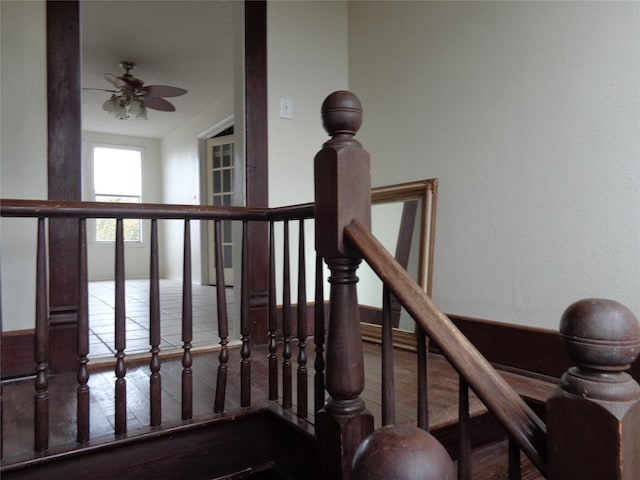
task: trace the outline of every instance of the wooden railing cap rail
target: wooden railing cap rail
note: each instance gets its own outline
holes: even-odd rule
[[[273,208],[266,208],[231,206],[227,207],[200,205],[187,205],[144,203],[134,204],[103,202],[86,202],[42,200],[0,199],[0,214],[4,217],[54,217],[77,218],[125,218],[148,219],[242,220],[273,221],[292,219],[313,218],[313,204],[305,204]]]

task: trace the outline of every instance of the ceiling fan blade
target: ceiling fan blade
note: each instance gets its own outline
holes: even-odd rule
[[[187,90],[180,88],[171,86],[161,85],[150,85],[143,87],[143,90],[147,92],[147,97],[175,97],[183,95],[187,93]]]
[[[109,92],[113,93],[117,93],[119,91],[111,89],[94,88],[86,87],[82,87],[82,90],[95,91]]]
[[[159,97],[147,96],[144,101],[144,105],[149,108],[161,111],[169,112],[173,112],[176,110],[174,105],[164,99]]]
[[[130,89],[131,87],[128,83],[121,78],[109,73],[105,73],[104,78],[115,86],[119,88],[121,88]]]

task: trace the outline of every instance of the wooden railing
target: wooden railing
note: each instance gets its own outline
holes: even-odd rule
[[[373,422],[360,397],[364,384],[362,349],[358,328],[356,269],[363,258],[383,281],[383,383],[382,402],[383,424],[393,423],[393,367],[390,358],[392,348],[389,305],[389,291],[394,294],[423,332],[433,339],[460,376],[460,447],[458,479],[470,479],[470,444],[468,394],[471,388],[510,435],[509,479],[520,479],[519,448],[523,451],[542,474],[553,480],[640,479],[640,462],[637,450],[640,433],[640,387],[625,371],[640,352],[640,326],[631,312],[616,302],[605,300],[586,300],[569,307],[562,320],[560,331],[568,352],[577,365],[563,376],[561,384],[550,397],[546,418],[549,430],[542,421],[441,311],[371,234],[369,186],[370,182],[369,155],[354,137],[362,122],[362,108],[356,95],[342,91],[331,94],[322,105],[323,123],[331,138],[315,157],[316,247],[331,269],[331,306],[328,331],[326,380],[329,399],[318,416],[317,431],[324,471],[321,478],[358,480],[376,478],[452,478],[453,466],[442,446],[421,429],[389,426],[373,433]],[[427,421],[418,426],[428,430]]]
[[[77,271],[78,305],[77,328],[77,445],[84,445],[90,441],[89,406],[89,324],[87,232],[87,220],[99,218],[115,219],[115,311],[114,320],[115,342],[114,388],[115,406],[114,436],[120,438],[127,434],[127,363],[125,285],[126,269],[123,224],[124,219],[150,220],[149,299],[149,366],[150,374],[149,397],[150,427],[159,427],[162,422],[160,288],[158,223],[164,220],[182,220],[184,224],[183,242],[182,353],[181,418],[169,423],[176,424],[193,419],[193,317],[191,257],[191,225],[193,221],[214,221],[214,246],[216,271],[217,317],[220,348],[215,391],[212,412],[216,414],[228,413],[226,406],[229,360],[229,320],[223,271],[223,257],[221,227],[223,221],[242,222],[242,278],[238,296],[240,304],[240,407],[263,407],[252,400],[252,331],[249,313],[247,228],[251,222],[265,222],[270,226],[269,245],[269,360],[268,397],[270,401],[279,402],[285,411],[293,409],[293,397],[297,398],[297,416],[304,419],[309,417],[306,377],[308,372],[306,284],[304,230],[305,220],[313,217],[313,205],[303,205],[271,209],[144,204],[120,204],[92,202],[33,201],[3,199],[0,206],[2,217],[36,218],[37,228],[35,321],[34,452],[50,451],[50,400],[49,383],[50,347],[47,290],[48,276],[46,231],[48,220],[57,218],[76,219],[79,236]],[[315,378],[318,391],[324,392],[324,310],[321,261],[317,260],[316,318],[319,324],[315,333]],[[296,222],[299,228],[298,273],[297,341],[293,342],[289,237],[289,222]],[[277,250],[282,257],[284,275],[280,283],[275,279]],[[284,226],[284,243],[280,248],[276,245],[274,233],[280,223]],[[282,325],[278,320],[278,304],[282,304]],[[281,302],[277,297],[277,283],[283,291]],[[292,372],[296,368],[297,382],[292,382]],[[283,343],[282,352],[278,351],[277,339]],[[320,394],[314,399],[316,407],[320,404]],[[282,377],[279,382],[279,363],[282,367]],[[292,353],[297,343],[297,354]]]
[[[461,405],[465,404],[467,384],[496,417],[541,472],[546,474],[546,429],[544,424],[532,410],[444,314],[440,312],[424,292],[397,263],[371,233],[355,221],[345,229],[349,240],[355,245],[372,268],[383,280],[388,287],[397,297],[403,306],[428,336],[436,342],[462,378],[460,390],[463,394]],[[462,419],[468,414],[468,407],[461,409]],[[463,419],[462,426],[467,424]]]
[[[307,376],[309,367],[304,246],[304,219],[315,218],[316,252],[314,334],[314,411],[322,479],[340,480],[368,478],[389,478],[405,465],[427,478],[451,478],[452,462],[439,444],[427,434],[426,394],[420,396],[417,428],[393,427],[394,417],[389,296],[392,292],[424,332],[433,339],[460,375],[460,436],[459,479],[469,479],[468,393],[471,388],[512,437],[512,460],[518,457],[520,448],[543,474],[552,480],[640,479],[640,462],[637,447],[640,436],[640,386],[623,372],[640,351],[640,328],[632,313],[614,301],[587,300],[568,307],[559,330],[577,367],[567,372],[549,401],[546,426],[375,239],[370,233],[371,199],[369,155],[354,137],[361,123],[362,111],[359,100],[350,92],[335,92],[323,102],[323,122],[331,138],[315,157],[315,204],[272,209],[153,205],[130,205],[2,200],[2,217],[37,217],[35,392],[34,450],[44,453],[49,446],[49,337],[48,333],[46,219],[62,217],[79,220],[78,307],[77,441],[81,446],[89,441],[87,400],[89,395],[86,224],[88,218],[116,218],[115,404],[115,437],[126,435],[126,355],[124,287],[125,270],[122,223],[126,217],[151,220],[150,295],[150,369],[151,425],[159,426],[162,418],[160,391],[161,378],[157,222],[166,219],[184,220],[184,279],[182,325],[182,417],[176,421],[188,422],[192,416],[192,350],[190,221],[209,220],[216,222],[215,246],[216,264],[221,267],[220,221],[229,220],[243,222],[240,340],[240,407],[251,407],[252,366],[251,327],[247,282],[247,228],[251,222],[267,222],[270,226],[269,239],[268,400],[281,403],[282,410],[291,412],[296,398],[298,418],[308,418]],[[364,387],[364,367],[357,295],[357,268],[364,257],[384,283],[383,360],[383,434],[375,436],[373,418],[360,396]],[[226,413],[229,329],[225,301],[218,304],[220,348],[213,412]],[[289,222],[299,222],[297,333],[293,339],[289,231]],[[282,323],[277,320],[275,224],[283,223]],[[330,268],[330,307],[328,329],[324,329],[322,261]],[[518,461],[510,461],[510,478],[518,478]],[[370,451],[386,451],[386,456],[367,462]],[[425,384],[426,366],[420,364],[418,383]],[[224,284],[217,285],[219,298],[224,298]],[[411,452],[400,446],[411,440]],[[397,478],[417,478],[408,473]]]

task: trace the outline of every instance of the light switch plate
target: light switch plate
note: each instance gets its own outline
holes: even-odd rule
[[[293,119],[293,103],[291,98],[284,97],[280,97],[280,118],[285,119]]]

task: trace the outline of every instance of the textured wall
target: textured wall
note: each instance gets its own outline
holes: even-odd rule
[[[374,186],[436,176],[440,178],[435,258],[434,300],[446,312],[556,329],[564,308],[580,297],[609,297],[625,303],[640,316],[640,153],[639,148],[640,4],[635,2],[349,2],[349,84],[365,105],[365,115],[360,138],[372,155]]]

